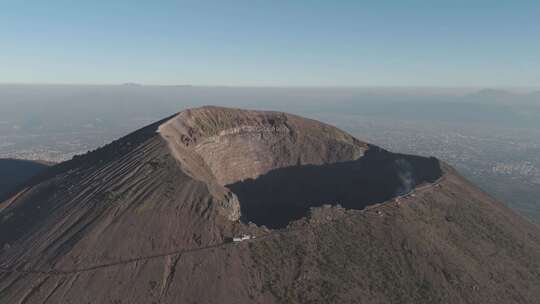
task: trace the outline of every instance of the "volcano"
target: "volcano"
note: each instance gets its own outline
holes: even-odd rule
[[[460,176],[454,169],[437,159],[393,153],[359,140],[336,128],[316,121],[285,113],[210,107],[203,107],[183,111],[139,130],[96,150],[51,167],[13,190],[0,205],[0,303],[472,303],[536,303],[540,297],[540,228],[517,215]]]

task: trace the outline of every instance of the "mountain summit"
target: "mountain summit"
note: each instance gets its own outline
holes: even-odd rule
[[[50,168],[13,191],[7,200],[0,203],[0,303],[535,303],[540,296],[540,228],[524,220],[459,176],[452,168],[436,159],[392,153],[359,140],[332,126],[286,113],[242,110],[216,107],[204,107],[186,110],[128,135],[106,146]]]

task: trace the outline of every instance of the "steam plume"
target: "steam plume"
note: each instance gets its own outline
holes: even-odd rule
[[[412,166],[407,160],[403,159],[399,159],[395,161],[397,169],[397,175],[400,181],[400,185],[396,191],[396,196],[401,195],[407,194],[414,188],[415,184],[415,180],[413,171]]]

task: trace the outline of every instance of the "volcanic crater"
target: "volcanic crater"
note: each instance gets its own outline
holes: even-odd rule
[[[215,107],[204,107],[184,111],[161,126],[159,130],[183,168],[193,177],[205,182],[214,194],[227,200],[228,215],[230,219],[253,223],[275,229],[287,227],[290,222],[306,216],[311,208],[326,205],[339,205],[348,209],[363,209],[369,205],[379,203],[409,192],[419,184],[433,182],[442,176],[438,160],[431,158],[391,153],[380,148],[360,141],[339,129],[316,121],[289,114],[277,112],[241,110]]]

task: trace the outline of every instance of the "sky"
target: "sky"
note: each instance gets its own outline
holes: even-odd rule
[[[179,1],[54,1],[0,0],[0,83],[116,84],[130,82],[159,85],[298,86],[387,86],[488,87],[511,86],[518,87],[540,87],[540,0],[504,0],[462,0],[324,1],[313,0]]]

